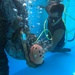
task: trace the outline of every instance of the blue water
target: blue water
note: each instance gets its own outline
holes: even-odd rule
[[[27,66],[29,65],[27,65],[25,60],[18,60],[11,57],[7,54],[9,62],[9,75],[75,75],[75,40],[71,42],[66,42],[65,47],[70,48],[71,48],[72,51],[69,53],[50,53],[50,52],[45,55],[45,60],[44,64],[43,64],[37,68],[31,68]],[[31,14],[30,13],[28,18],[29,20],[29,25],[32,33],[36,34],[38,37],[43,29],[44,22],[46,19],[48,15],[47,14],[43,8],[43,10],[39,10],[37,6],[39,5],[43,5],[45,6],[47,2],[47,0],[36,0],[38,1],[34,2],[33,3],[32,9],[29,9],[29,5],[28,8],[29,12],[33,12]],[[74,18],[75,18],[75,13],[74,15],[75,11],[75,2],[74,0],[70,0],[69,5],[67,9],[67,13],[73,18],[70,18],[70,17],[66,15],[66,27],[68,31],[70,31],[72,32],[65,34],[69,37],[66,39],[70,39],[74,36],[73,35],[75,32],[74,27],[75,29],[75,20],[71,19]],[[64,2],[63,2],[65,6],[66,8],[67,6],[67,1],[69,0],[64,0]],[[64,15],[63,13],[63,20],[65,16]],[[70,30],[74,29],[73,30],[73,31]],[[41,12],[43,13],[40,13]]]

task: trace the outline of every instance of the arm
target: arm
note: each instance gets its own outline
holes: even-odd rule
[[[59,29],[55,31],[52,39],[52,45],[50,45],[49,51],[52,51],[56,46],[63,36],[65,31],[63,29]]]

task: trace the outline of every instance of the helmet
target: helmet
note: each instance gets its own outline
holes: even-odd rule
[[[44,59],[44,52],[43,48],[39,45],[38,44],[34,44],[31,48],[30,50],[30,54],[29,55],[32,62],[36,64],[42,64]]]

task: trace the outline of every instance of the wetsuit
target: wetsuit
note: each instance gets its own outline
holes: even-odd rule
[[[3,12],[0,10],[0,75],[8,75],[9,72],[8,61],[6,54],[5,55],[4,49],[6,42],[6,30],[5,30],[7,25],[7,21],[8,22],[4,16]]]
[[[66,29],[65,28],[64,22],[62,21],[62,13],[63,13],[64,7],[62,4],[53,5],[50,10],[51,13],[54,13],[57,12],[58,13],[58,17],[52,17],[50,16],[48,20],[48,28],[50,31],[52,35],[52,37],[55,31],[59,29],[61,29],[65,31]],[[55,50],[61,49],[64,46],[65,43],[64,43],[64,40],[65,40],[65,32],[64,33],[63,37],[61,39],[58,43],[54,49]],[[55,25],[52,25],[54,22],[57,22]],[[51,38],[50,34],[49,34],[49,38]],[[59,18],[60,20],[58,21]],[[57,22],[58,21],[58,22]]]
[[[10,27],[11,27],[13,22],[17,19],[17,15],[14,11],[13,9],[15,6],[12,1],[13,0],[0,0],[0,75],[9,75],[9,72],[8,61],[7,57],[4,51],[5,46],[8,40],[9,40],[12,34],[12,33],[13,32],[9,31]],[[11,33],[11,35],[9,34],[10,33]]]
[[[21,32],[22,28],[27,37],[27,41],[28,39],[31,43],[34,39],[34,38],[30,32],[29,29],[28,24],[28,20],[25,19],[28,17],[27,11],[25,6],[24,8],[23,5],[20,1],[19,3],[19,0],[2,0],[2,1],[0,0],[0,50],[1,48],[0,53],[0,66],[1,64],[0,69],[0,75],[8,75],[9,72],[7,71],[9,71],[8,66],[8,61],[4,51],[4,47],[5,48],[8,54],[13,57],[16,58],[25,60],[26,59],[28,65],[32,67],[36,67],[38,65],[34,65],[36,64],[30,62],[28,54],[26,54],[28,51],[26,42],[24,43],[23,44],[25,44],[23,49]],[[18,16],[20,17],[20,16],[22,17],[22,21],[19,21]],[[30,38],[32,37],[32,39]],[[31,39],[31,42],[30,40]]]

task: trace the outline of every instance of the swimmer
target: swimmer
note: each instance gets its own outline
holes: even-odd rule
[[[64,40],[65,42],[65,33],[66,29],[64,23],[62,19],[62,15],[64,10],[64,5],[60,3],[62,1],[60,0],[51,0],[49,1],[50,3],[45,7],[41,6],[39,7],[45,8],[45,9],[48,14],[48,30],[51,32],[52,36],[52,38],[50,34],[48,34],[48,37],[53,39],[50,41],[51,46],[50,44],[50,47],[48,47],[48,51],[55,52],[69,52],[72,50],[68,48],[63,48],[65,44]]]

